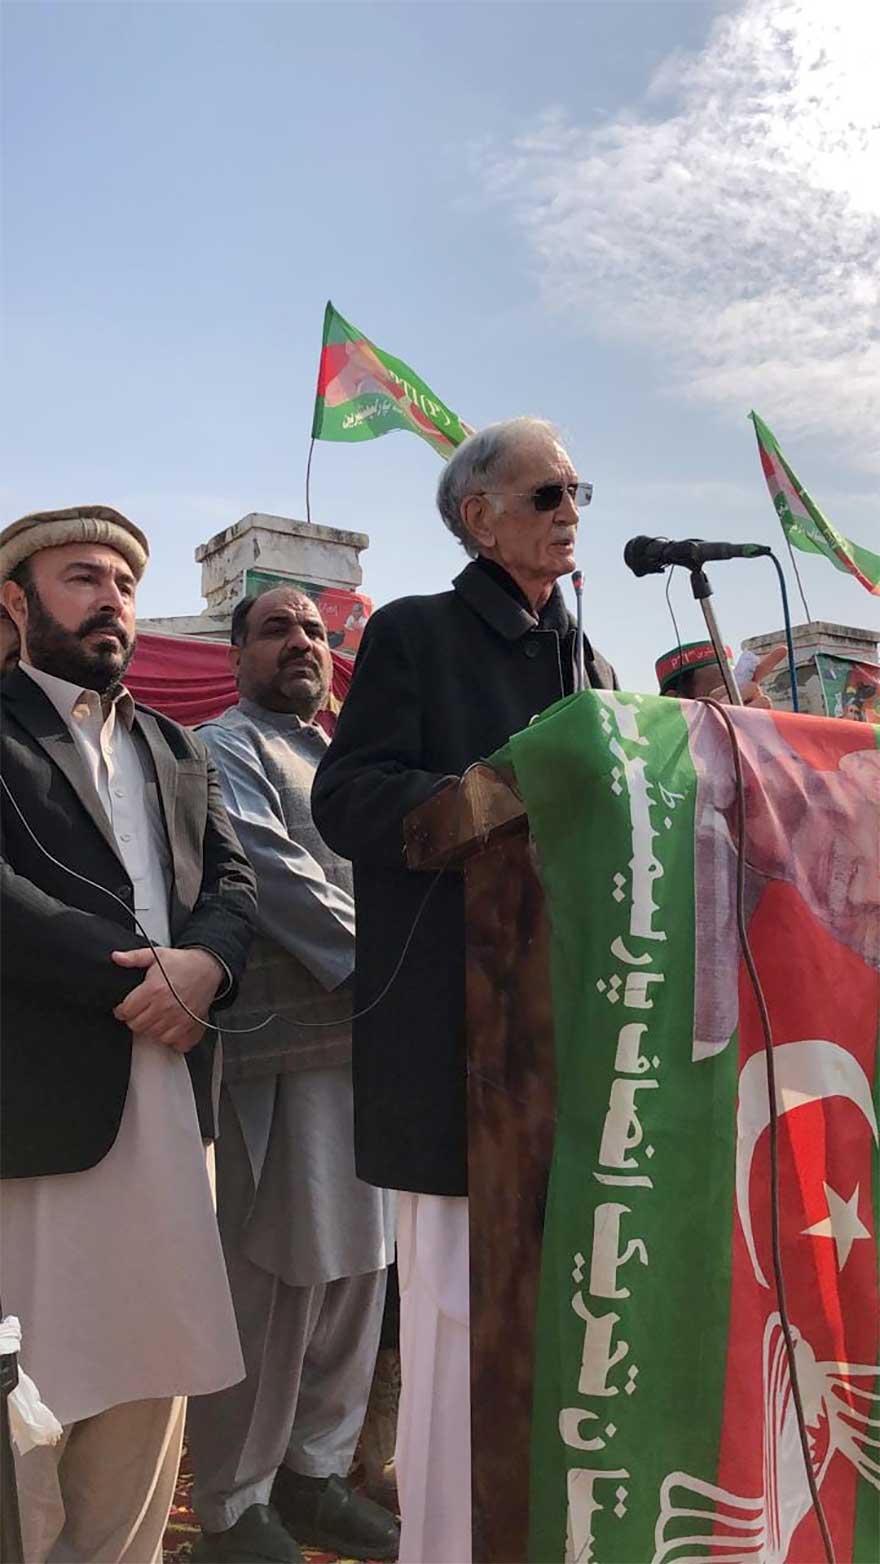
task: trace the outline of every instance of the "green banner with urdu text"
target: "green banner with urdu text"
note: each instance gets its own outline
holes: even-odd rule
[[[753,991],[741,962],[736,920],[736,784],[730,735],[719,714],[701,703],[592,690],[559,703],[510,741],[507,751],[528,811],[550,913],[559,1112],[544,1234],[532,1429],[530,1564],[815,1564],[824,1554],[795,1421],[791,1374],[801,1385],[813,1475],[839,1560],[876,1561],[880,1472],[873,1432],[878,1407],[877,1048],[880,1013],[877,856],[880,839],[880,751],[871,725],[736,708],[729,712],[742,766],[748,837],[745,906],[750,940],[770,1017],[779,1108],[780,1257],[786,1280],[794,1364],[788,1358],[770,1236],[770,1119],[764,1036]]]

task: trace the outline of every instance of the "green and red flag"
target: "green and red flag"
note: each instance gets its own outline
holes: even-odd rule
[[[772,1243],[770,1098],[760,1012],[741,958],[737,932],[736,781],[729,733],[717,712],[703,705],[615,692],[585,692],[553,707],[507,746],[535,837],[551,919],[558,1108],[544,1235],[533,1397],[530,1560],[548,1564],[815,1564],[826,1557],[799,1437]],[[812,1476],[839,1562],[876,1564],[880,1521],[877,1058],[880,1015],[880,748],[871,725],[730,708],[744,775],[747,827],[745,917],[771,1024],[778,1117],[779,1248]]]
[[[800,483],[781,451],[772,432],[753,410],[749,415],[754,425],[762,467],[776,512],[789,543],[800,550],[824,555],[838,569],[853,576],[872,593],[880,593],[880,556],[846,538],[831,524]]]
[[[311,438],[336,441],[358,441],[376,438],[400,428],[418,434],[446,459],[473,430],[445,405],[404,362],[374,345],[356,328],[346,321],[328,300],[325,312],[323,338]]]

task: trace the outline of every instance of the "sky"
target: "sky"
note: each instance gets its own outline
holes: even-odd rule
[[[148,531],[153,555],[138,600],[143,616],[195,613],[203,607],[195,546],[252,510],[304,517],[304,479],[324,305],[328,298],[375,343],[403,358],[472,426],[527,412],[552,419],[595,496],[580,529],[587,630],[630,688],[652,689],[654,658],[675,642],[660,576],[637,580],[622,565],[623,543],[636,532],[774,543],[782,551],[797,621],[804,619],[746,415],[754,406],[773,430],[800,478],[838,528],[866,547],[880,549],[880,194],[876,78],[880,9],[855,0],[652,0],[315,3],[6,0],[2,7],[2,341],[4,400],[0,514],[4,523],[30,510],[94,501],[116,505]],[[433,507],[440,458],[418,437],[399,431],[371,443],[316,445],[311,486],[313,520],[369,533],[363,587],[378,604],[405,593],[442,591],[467,560]],[[729,561],[710,570],[721,629],[731,643],[781,626],[774,573],[768,561]],[[797,556],[812,618],[876,626],[877,599],[821,559]],[[671,586],[683,640],[701,635],[700,613],[680,572]]]

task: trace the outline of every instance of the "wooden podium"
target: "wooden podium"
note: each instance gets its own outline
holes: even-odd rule
[[[549,935],[544,896],[533,859],[524,807],[511,782],[480,764],[412,814],[406,824],[407,856],[411,869],[459,868],[465,879],[471,1340],[472,1518],[474,1564],[525,1564],[528,1555],[529,1461],[535,1323],[545,1201],[555,1126],[553,1026],[549,968]]]

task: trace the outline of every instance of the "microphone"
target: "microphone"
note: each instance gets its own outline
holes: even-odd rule
[[[751,543],[739,544],[690,539],[675,542],[661,537],[638,536],[629,540],[624,549],[624,563],[638,577],[653,573],[662,573],[667,567],[675,565],[694,571],[700,570],[706,562],[728,560],[734,558],[751,558],[771,555],[771,547]]]

